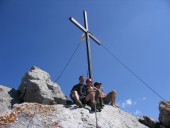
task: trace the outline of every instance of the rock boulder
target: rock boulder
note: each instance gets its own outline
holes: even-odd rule
[[[159,119],[160,123],[164,125],[165,127],[170,128],[170,101],[164,102],[166,101],[161,101],[159,105],[160,114],[159,115]]]
[[[33,66],[30,70],[30,71],[26,73],[24,77],[23,76],[22,81],[18,89],[19,93],[20,93],[20,97],[23,101],[24,102],[34,102],[44,104],[65,104],[67,100],[66,96],[64,95],[59,86],[51,81],[50,76],[47,72],[44,71],[37,67]]]

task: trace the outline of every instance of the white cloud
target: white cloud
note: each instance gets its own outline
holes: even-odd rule
[[[140,98],[132,101],[132,99],[131,98],[127,99],[124,101],[119,103],[124,110],[126,107],[131,107],[129,106],[135,105],[141,102],[142,101],[144,101],[148,99],[144,96]],[[138,112],[137,110],[136,113]]]
[[[127,105],[132,105],[132,101],[133,100],[130,99],[126,100]]]
[[[139,105],[140,101],[142,104],[142,100],[143,102],[148,99],[144,96],[138,99],[134,100],[133,100],[130,98],[123,101],[120,101],[119,103],[122,108],[123,109],[127,111],[133,115],[136,116],[141,116],[142,114],[143,113],[139,110],[138,109],[134,110],[134,109],[138,103]]]
[[[124,108],[128,106],[131,106],[133,103],[131,99],[129,99],[125,100],[125,101],[121,103],[123,109]]]

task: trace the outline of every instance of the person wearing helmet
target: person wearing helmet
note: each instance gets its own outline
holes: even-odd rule
[[[92,81],[89,77],[87,80],[86,78],[86,84],[85,88],[87,95],[85,99],[88,103],[88,101],[91,102],[89,101],[93,102],[94,100],[94,92],[90,90],[92,90]]]
[[[91,108],[92,111],[95,111],[95,106],[96,104],[96,109],[100,112],[101,112],[101,108],[98,103],[99,103],[99,99],[100,91],[96,88],[92,86],[92,81],[89,77],[86,81],[86,84],[85,89],[87,93],[87,95],[85,99],[87,103]]]

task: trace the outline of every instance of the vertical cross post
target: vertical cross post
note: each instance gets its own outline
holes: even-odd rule
[[[93,79],[92,68],[91,54],[90,47],[90,43],[88,30],[88,26],[87,15],[86,11],[83,12],[84,16],[84,23],[85,29],[88,31],[85,33],[86,41],[86,46],[87,54],[88,68],[89,78],[92,79]]]
[[[90,42],[89,38],[90,38],[94,41],[99,45],[101,44],[100,41],[89,32],[88,27],[87,15],[86,11],[83,12],[84,18],[84,26],[86,27],[84,27],[75,20],[74,18],[70,17],[70,21],[73,23],[85,33],[86,41],[87,56],[88,64],[88,68],[89,78],[91,78],[93,82],[92,68],[91,55],[90,46]],[[97,118],[97,114],[95,110],[96,122],[96,128],[98,128]],[[93,88],[94,90],[94,85]]]
[[[84,26],[86,27],[84,27],[80,24],[72,17],[70,17],[70,21],[73,23],[85,33],[86,41],[86,46],[87,54],[88,68],[89,78],[91,78],[93,82],[92,66],[91,58],[90,43],[89,37],[90,38],[94,41],[99,45],[101,44],[100,41],[89,32],[88,27],[87,15],[86,11],[83,11],[84,19]]]

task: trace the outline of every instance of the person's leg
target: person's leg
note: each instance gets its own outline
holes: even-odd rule
[[[95,96],[94,92],[90,92],[86,97],[85,99],[87,103],[87,106],[88,104],[91,108],[91,111],[95,111],[95,103],[94,98],[95,98],[94,94]]]
[[[81,102],[77,91],[73,91],[73,95],[74,103],[81,108],[83,107],[82,103]]]
[[[115,103],[116,95],[116,91],[114,90],[112,91],[111,92],[111,104],[112,106],[116,106]]]
[[[96,107],[100,112],[101,110],[102,109],[104,105],[102,103],[101,94],[100,90],[96,90],[95,95]]]
[[[89,106],[91,107],[91,111],[95,111],[95,107],[99,112],[101,111],[101,107],[97,105],[95,102],[95,92],[90,92],[86,97],[86,101],[87,101]],[[96,104],[96,108],[95,105],[95,103]]]
[[[95,99],[96,103],[99,103],[99,99],[101,95],[99,94],[101,94],[100,90],[96,90],[95,95]]]
[[[80,100],[84,106],[88,103],[88,101],[87,103],[85,97],[82,98],[80,98]]]
[[[99,99],[99,104],[102,110],[103,106],[104,108],[103,100],[100,96]]]
[[[73,92],[71,92],[70,95],[70,99],[74,102],[75,101]]]
[[[89,101],[94,102],[94,92],[90,92],[86,97],[86,99],[85,97],[86,101]]]
[[[105,98],[104,96],[103,100],[105,104],[109,104],[111,101],[111,105],[115,107],[117,107],[116,103],[115,105],[116,95],[116,91],[114,90],[110,92],[109,93]]]
[[[94,101],[94,97],[97,104],[98,102],[99,104],[99,98],[101,95],[99,94],[101,94],[100,90],[96,90],[95,92],[90,92],[87,96],[87,100],[86,98],[87,101],[91,99],[91,101]],[[92,88],[91,86],[89,90],[93,90],[93,86]]]

